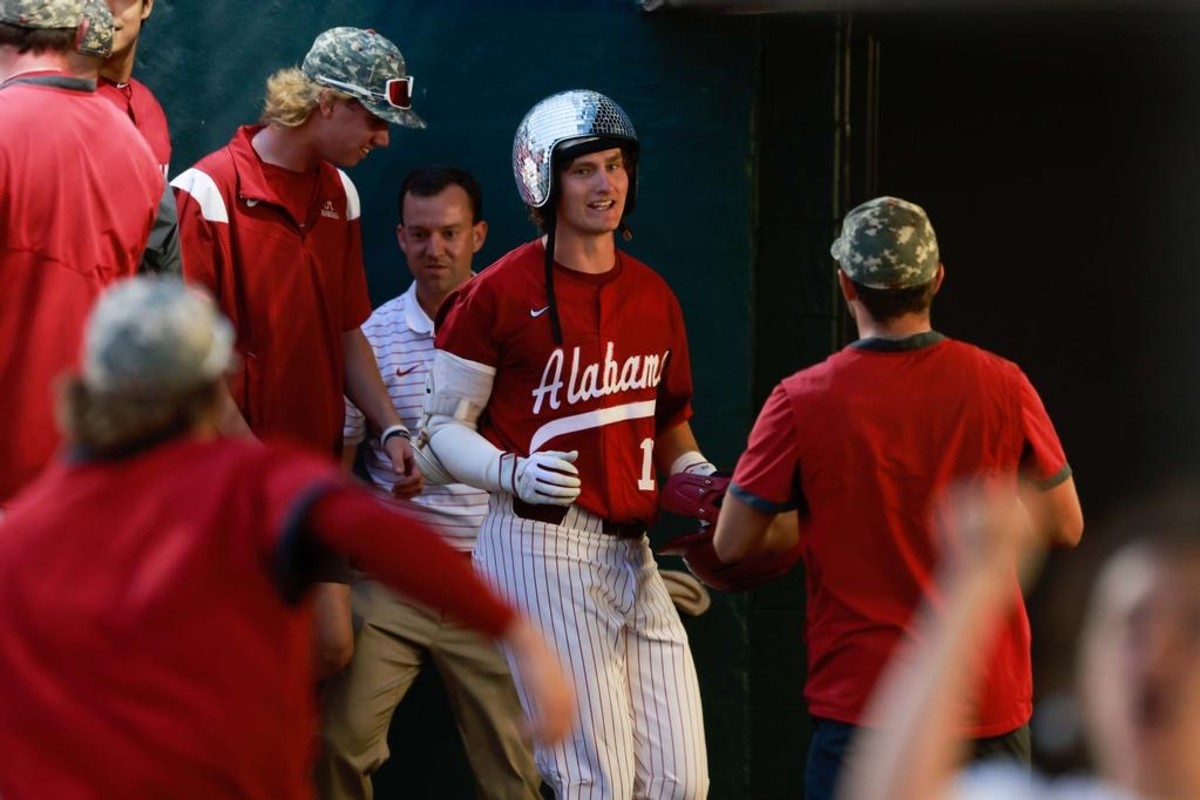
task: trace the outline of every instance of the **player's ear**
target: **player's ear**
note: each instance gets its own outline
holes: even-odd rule
[[[933,292],[935,295],[939,292],[945,276],[944,265],[940,262],[939,262],[936,274],[934,280],[934,285]]]
[[[408,243],[404,224],[398,224],[396,227],[396,234],[398,246],[401,251],[407,255]]]
[[[837,268],[837,279],[842,293],[847,302],[849,302],[857,299],[857,293],[853,282],[841,269]]]
[[[335,106],[338,100],[331,90],[324,88],[319,92],[317,109],[324,117],[329,118],[332,114]]]
[[[83,42],[90,27],[90,21],[85,17],[81,19],[81,21],[76,30],[76,34],[73,47],[77,50]]]
[[[154,0],[143,0],[142,12],[140,18],[144,22],[150,16],[153,10]]]
[[[482,220],[474,224],[472,229],[474,238],[473,248],[472,253],[478,253],[482,247],[487,237],[488,227],[487,222]]]

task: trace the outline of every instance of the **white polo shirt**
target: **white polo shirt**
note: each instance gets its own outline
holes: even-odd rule
[[[418,303],[415,281],[407,291],[379,307],[361,327],[374,352],[388,393],[403,423],[411,430],[416,431],[422,412],[427,373],[434,354],[433,322]],[[488,493],[463,484],[435,486],[427,484],[421,494],[409,501],[399,500],[390,495],[394,482],[391,461],[373,436],[366,457],[367,469],[375,485],[384,492],[391,503],[405,509],[421,520],[441,531],[453,547],[470,553],[488,505]],[[344,432],[346,446],[361,444],[366,437],[366,425],[363,413],[347,399]]]

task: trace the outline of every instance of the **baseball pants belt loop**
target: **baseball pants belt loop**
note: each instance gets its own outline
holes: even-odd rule
[[[520,518],[555,525],[562,525],[570,508],[565,506],[534,504],[522,500],[514,495],[512,501],[513,512]],[[646,524],[638,522],[621,523],[605,519],[601,521],[602,533],[621,539],[639,539],[646,533]]]

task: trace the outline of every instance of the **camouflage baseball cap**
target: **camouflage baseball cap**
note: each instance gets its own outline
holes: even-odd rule
[[[114,283],[98,300],[85,326],[82,359],[82,379],[92,390],[120,394],[161,394],[167,396],[196,388],[220,377],[232,365],[233,328],[204,294],[177,279],[153,276],[139,276]]]
[[[352,96],[376,116],[389,122],[411,128],[425,128],[425,122],[409,108],[403,108],[390,101],[393,81],[408,82],[402,93],[407,99],[411,92],[412,77],[407,75],[405,61],[399,49],[390,41],[373,30],[348,27],[338,27],[323,32],[316,38],[302,65],[303,72],[313,81]]]
[[[107,58],[111,55],[114,41],[114,18],[104,0],[83,0],[83,16],[88,22],[88,27],[83,40],[76,49],[79,54],[103,58]]]
[[[79,26],[83,13],[81,0],[0,0],[0,23],[5,23],[20,27],[38,29],[71,29]]]
[[[907,288],[927,283],[935,277],[939,262],[939,252],[935,233],[925,212],[921,207],[901,199],[886,196],[873,199],[851,210],[844,219],[841,235],[832,244],[830,252],[844,273],[855,282],[868,287],[880,289],[896,289]]]

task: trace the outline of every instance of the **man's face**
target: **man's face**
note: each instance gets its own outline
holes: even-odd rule
[[[108,0],[107,4],[114,18],[114,34],[113,49],[110,58],[115,58],[125,55],[131,49],[138,39],[142,24],[151,14],[153,7],[153,0]]]
[[[629,178],[621,148],[614,148],[574,158],[559,175],[560,191],[557,213],[557,224],[560,232],[572,232],[585,235],[594,235],[610,233],[616,230],[620,223],[629,186]]]
[[[1099,762],[1114,779],[1149,796],[1196,796],[1200,789],[1200,554],[1176,559],[1134,550],[1123,555],[1105,572],[1084,640],[1082,676],[1085,708]]]
[[[450,293],[470,277],[473,256],[482,246],[486,233],[486,222],[472,223],[473,212],[469,195],[461,186],[451,184],[433,197],[421,197],[408,192],[403,199],[403,221],[397,228],[399,246],[406,256],[409,268],[417,284],[419,298],[426,304],[436,306]]]
[[[322,125],[318,138],[318,148],[322,158],[341,167],[352,167],[364,159],[372,149],[389,146],[389,127],[387,121],[377,117],[356,100],[323,99],[319,112],[322,116]]]

